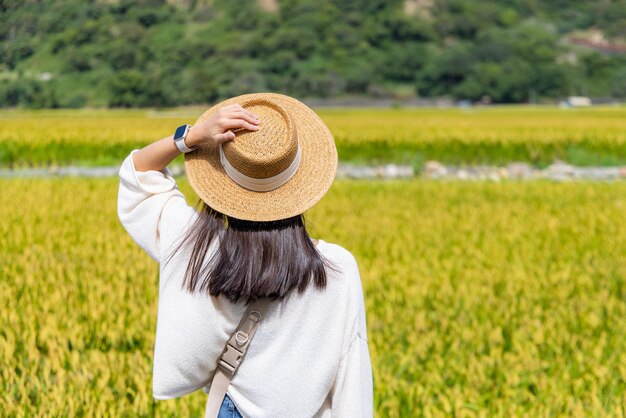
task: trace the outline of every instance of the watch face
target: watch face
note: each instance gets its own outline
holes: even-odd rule
[[[176,129],[174,136],[174,139],[177,139],[183,137],[187,129],[187,127],[186,125],[182,125]]]

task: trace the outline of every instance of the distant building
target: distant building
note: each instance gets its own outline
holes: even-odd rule
[[[588,107],[592,105],[592,104],[591,100],[587,97],[581,96],[570,96],[565,100],[561,102],[560,101],[560,106],[563,107]]]

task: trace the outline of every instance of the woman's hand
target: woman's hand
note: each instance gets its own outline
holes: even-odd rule
[[[234,104],[222,108],[206,120],[193,126],[185,139],[185,144],[191,148],[204,143],[217,144],[234,139],[235,135],[230,129],[245,129],[253,131],[258,130],[259,121],[256,115],[246,110],[238,104]],[[173,134],[167,137],[152,143],[132,155],[136,171],[161,170],[181,153],[173,141]]]
[[[194,125],[188,134],[185,140],[185,144],[191,148],[199,144],[208,143],[216,145],[231,140],[235,138],[235,133],[230,130],[243,129],[254,131],[258,130],[260,121],[258,117],[238,104],[233,104],[221,108],[206,120]]]

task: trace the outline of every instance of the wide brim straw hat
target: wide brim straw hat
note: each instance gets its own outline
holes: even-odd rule
[[[207,119],[224,106],[238,104],[257,115],[260,121],[259,130],[249,131],[244,129],[234,130],[235,138],[220,145],[205,143],[185,155],[185,171],[191,186],[199,197],[214,210],[234,218],[252,221],[271,221],[289,218],[303,213],[317,203],[329,189],[335,177],[338,159],[335,143],[331,132],[319,116],[305,104],[289,96],[273,93],[255,93],[234,97],[214,105],[201,115],[196,124]]]

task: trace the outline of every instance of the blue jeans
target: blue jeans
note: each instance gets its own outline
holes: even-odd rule
[[[243,418],[235,406],[228,394],[226,394],[222,403],[218,414],[218,418]]]

